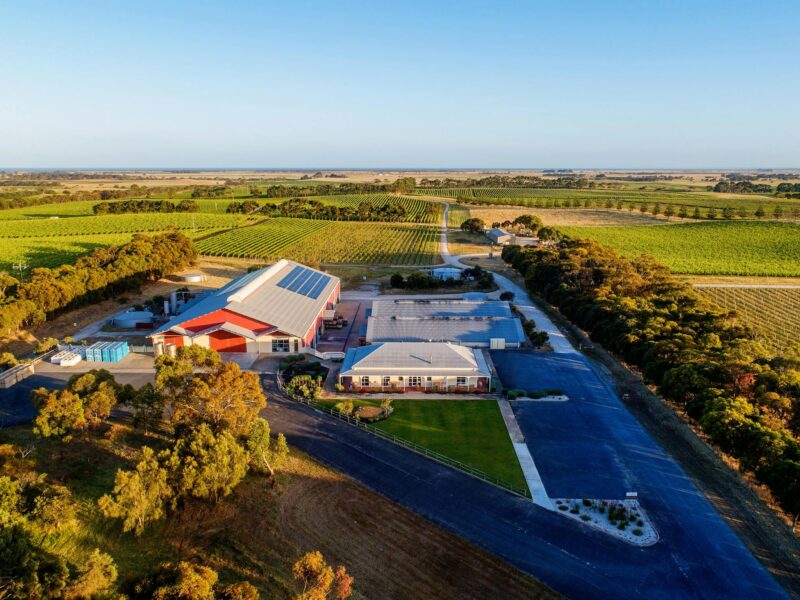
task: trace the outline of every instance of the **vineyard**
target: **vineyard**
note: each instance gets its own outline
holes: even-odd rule
[[[376,264],[429,265],[437,261],[438,227],[403,224],[317,221],[301,219],[277,218],[261,224],[229,231],[200,240],[196,245],[201,254],[266,259],[287,258],[301,262],[313,263]]]
[[[709,284],[695,287],[696,291],[724,308],[737,311],[746,322],[755,329],[772,348],[779,352],[785,350],[791,343],[800,343],[800,288],[760,287],[746,287],[716,286]]]
[[[761,206],[768,212],[776,206],[781,206],[789,214],[792,208],[800,208],[800,199],[773,198],[768,196],[749,195],[716,194],[708,192],[695,192],[593,189],[531,188],[441,188],[437,189],[418,189],[413,193],[424,195],[455,199],[465,203],[474,204],[524,206],[534,208],[563,208],[616,207],[619,201],[625,209],[638,208],[643,202],[650,206],[659,203],[663,208],[670,204],[676,207],[683,206],[705,210],[712,208],[719,210],[730,206],[735,209],[744,208],[751,213]]]
[[[227,231],[199,240],[195,244],[199,252],[203,254],[244,258],[270,258],[279,256],[283,249],[302,240],[316,231],[327,228],[332,222],[300,219],[282,218],[274,218],[253,226],[240,228]]]
[[[65,239],[49,238],[0,238],[0,271],[12,272],[13,265],[21,262],[27,264],[29,268],[44,267],[53,267],[61,265],[74,263],[76,259],[91,252],[94,248],[125,243],[131,239],[131,234],[107,234],[105,235],[90,235]]]
[[[244,223],[246,218],[238,215],[215,215],[199,213],[141,213],[67,218],[33,219],[3,221],[0,231],[0,237],[9,238],[67,236],[102,234],[164,231],[172,228],[182,230],[204,230],[236,227]]]
[[[448,227],[460,227],[461,224],[471,216],[469,207],[457,204],[452,204],[449,206],[448,217]]]
[[[627,257],[649,253],[677,273],[707,275],[800,276],[800,225],[789,223],[742,221],[738,222],[704,222],[657,226],[560,227],[561,231],[574,237],[589,238],[614,248]]]
[[[431,202],[418,198],[388,194],[356,194],[350,195],[315,196],[307,198],[315,200],[327,205],[355,208],[362,202],[369,202],[378,207],[388,203],[399,203],[406,211],[407,221],[421,223],[440,223],[443,212],[443,204],[438,202]],[[281,202],[287,199],[267,199],[266,202]],[[256,199],[260,204],[263,199]]]

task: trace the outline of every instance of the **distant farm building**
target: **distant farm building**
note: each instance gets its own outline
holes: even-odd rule
[[[461,279],[462,272],[459,268],[445,267],[441,267],[432,269],[432,278],[443,281],[453,280],[457,280]]]
[[[320,335],[324,330],[324,315],[338,303],[340,294],[340,280],[336,277],[287,260],[280,260],[272,266],[241,276],[218,290],[206,294],[186,305],[181,313],[159,328],[150,336],[155,344],[162,343],[177,346],[198,345],[228,352],[271,353],[295,353],[307,348],[315,348]]]
[[[515,348],[524,343],[525,337],[520,321],[514,317],[508,301],[432,300],[374,300],[367,324],[365,339],[366,343],[409,342],[449,342],[472,347]]]
[[[487,231],[486,235],[492,243],[500,245],[505,245],[511,243],[513,235],[501,229],[497,228],[492,228]]]
[[[491,373],[481,351],[449,343],[384,343],[348,349],[339,374],[339,382],[346,391],[361,391],[365,392],[396,391],[486,392],[491,388]]]

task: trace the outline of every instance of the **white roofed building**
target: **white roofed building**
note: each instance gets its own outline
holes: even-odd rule
[[[491,372],[481,351],[450,343],[390,342],[348,349],[339,374],[339,382],[348,392],[388,392],[411,391],[461,392],[483,393],[491,390]]]
[[[184,311],[153,332],[150,336],[154,343],[172,344],[176,346],[199,345],[220,351],[260,353],[296,353],[307,347],[315,347],[319,336],[324,330],[323,320],[325,312],[335,307],[340,298],[340,281],[338,277],[283,259],[273,265],[244,275],[187,305]]]

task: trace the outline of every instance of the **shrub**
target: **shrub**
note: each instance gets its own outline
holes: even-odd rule
[[[0,353],[0,371],[10,368],[18,364],[18,360],[16,358],[12,353],[8,352]]]
[[[580,517],[581,520],[586,521],[590,520],[590,516],[585,514],[582,514]]]
[[[295,375],[286,386],[286,391],[291,395],[299,396],[308,400],[313,400],[318,398],[320,393],[320,387],[316,380],[308,375]]]
[[[643,526],[644,524],[643,520],[639,519],[636,522],[637,526]]]
[[[568,510],[568,508],[566,505],[562,504],[560,504],[559,506],[558,504],[558,509],[564,511]]]
[[[514,293],[510,291],[505,291],[500,294],[499,299],[503,301],[512,301],[514,298]]]
[[[580,510],[577,505],[575,505],[570,509],[570,513],[574,514],[578,514],[580,511]]]
[[[588,507],[592,505],[592,501],[588,499],[584,498],[582,501],[582,503],[583,505]]]
[[[632,530],[633,535],[638,536],[639,536],[643,535],[643,531],[640,529],[637,528]]]
[[[338,382],[337,382],[334,387],[339,393],[344,392],[345,388],[344,385]]]
[[[37,354],[42,354],[47,352],[58,346],[58,340],[49,336],[48,338],[44,338],[37,343],[33,352]]]

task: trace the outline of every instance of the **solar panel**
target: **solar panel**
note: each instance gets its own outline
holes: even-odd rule
[[[290,272],[290,273],[283,277],[277,285],[282,288],[288,287],[305,269],[301,266],[295,266]]]
[[[286,288],[290,291],[297,292],[300,287],[312,276],[314,272],[307,269],[304,269],[302,273]]]
[[[305,282],[302,286],[298,288],[297,292],[303,295],[307,295],[308,293],[314,286],[319,280],[323,274],[314,272],[312,274]]]
[[[295,266],[288,274],[281,279],[277,286],[313,299],[317,299],[319,295],[325,288],[331,280],[330,276],[315,271],[301,266]]]
[[[313,299],[317,299],[322,291],[323,291],[330,281],[331,280],[330,276],[323,275],[319,281],[316,284],[306,295]]]

